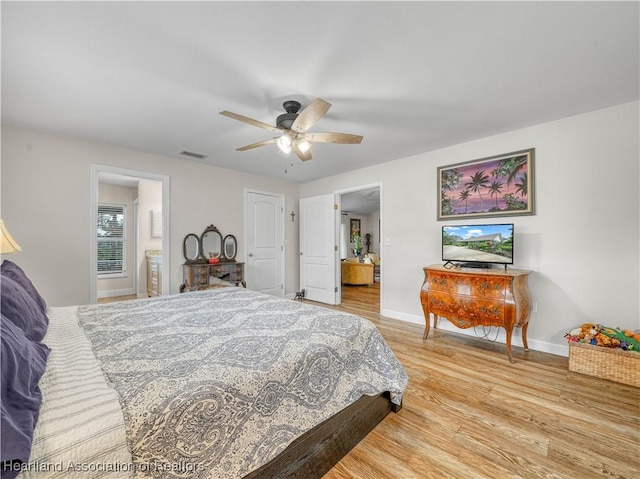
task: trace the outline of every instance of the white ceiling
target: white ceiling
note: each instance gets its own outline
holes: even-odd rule
[[[178,161],[194,161],[180,155],[183,150],[207,155],[206,163],[303,182],[544,122],[639,99],[639,2],[262,2],[2,2],[2,120],[9,123],[83,137],[174,157]],[[318,96],[334,105],[311,131],[347,132],[365,136],[361,145],[314,144],[312,161],[280,157],[274,144],[240,153],[234,148],[272,137],[272,133],[218,115],[226,109],[273,125],[285,99],[296,99],[305,105]]]
[[[341,212],[365,216],[371,215],[375,212],[379,212],[380,208],[380,187],[375,187],[341,194],[340,200],[341,202]]]

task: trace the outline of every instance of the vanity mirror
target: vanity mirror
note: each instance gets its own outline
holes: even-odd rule
[[[237,241],[234,235],[228,235],[224,237],[223,244],[223,249],[224,261],[234,261],[237,253]]]
[[[188,233],[185,237],[183,241],[183,255],[186,262],[189,263],[197,262],[200,258],[200,239],[197,235],[193,233]]]
[[[200,257],[205,261],[209,261],[209,259],[220,258],[222,254],[222,236],[218,229],[213,225],[211,225],[205,229],[200,238]]]
[[[183,282],[180,287],[180,292],[195,291],[213,288],[231,286],[241,286],[246,287],[244,276],[244,263],[235,261],[238,251],[237,238],[233,235],[227,235],[223,237],[217,227],[212,224],[207,227],[200,236],[190,233],[184,238],[183,251],[185,262],[182,266],[183,272]]]

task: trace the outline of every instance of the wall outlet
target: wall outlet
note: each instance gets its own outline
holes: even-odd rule
[[[535,301],[532,305],[532,311],[533,313],[537,313],[538,311],[538,303],[536,302]]]
[[[385,246],[389,246],[391,245],[391,241],[390,238],[386,238],[385,241]]]

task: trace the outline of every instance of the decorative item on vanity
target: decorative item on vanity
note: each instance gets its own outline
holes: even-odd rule
[[[180,288],[180,292],[200,290],[224,286],[242,285],[246,287],[244,276],[244,263],[236,262],[237,250],[237,238],[233,235],[223,236],[215,225],[209,225],[200,236],[190,233],[186,235],[183,244],[183,253],[185,261],[183,265],[183,283]]]

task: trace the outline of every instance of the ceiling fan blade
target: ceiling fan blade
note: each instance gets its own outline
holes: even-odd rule
[[[244,151],[256,148],[270,144],[278,142],[278,138],[273,138],[271,139],[265,140],[251,144],[241,147],[237,148],[236,151]]]
[[[348,134],[344,133],[307,133],[303,135],[304,139],[310,142],[328,143],[351,144],[358,144],[362,142],[363,137],[359,135]]]
[[[317,98],[299,113],[297,117],[291,126],[291,129],[298,132],[303,132],[311,127],[324,116],[331,106],[331,104],[321,99]]]
[[[228,111],[221,111],[220,114],[239,121],[261,128],[275,132],[281,132],[282,130],[278,127],[267,124],[251,118]]]
[[[298,142],[293,142],[291,146],[293,150],[299,158],[303,161],[307,161],[312,159],[311,149],[310,148],[305,152],[302,151],[299,147],[297,143]]]

